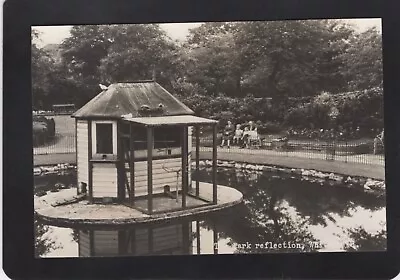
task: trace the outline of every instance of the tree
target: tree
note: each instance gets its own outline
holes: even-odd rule
[[[350,29],[336,22],[328,21],[309,20],[305,21],[280,21],[258,22],[246,22],[241,24],[236,36],[237,44],[241,46],[241,59],[247,61],[246,75],[244,83],[250,90],[256,91],[258,95],[270,96],[278,98],[288,96],[307,96],[314,95],[324,90],[341,90],[342,81],[338,71],[338,62],[335,58],[341,51],[339,42],[346,39],[351,33]]]
[[[49,99],[50,89],[49,91],[50,83],[50,76],[53,69],[52,68],[54,62],[50,56],[42,49],[38,47],[38,42],[40,39],[40,33],[36,30],[33,29],[32,33],[31,56],[31,66],[32,88],[32,93],[33,107],[38,110],[46,108]]]
[[[99,68],[102,79],[110,83],[117,82],[150,79],[153,77],[153,71],[155,75],[159,74],[158,77],[167,78],[164,74],[168,72],[167,70],[171,67],[172,57],[175,55],[176,47],[173,42],[169,39],[164,31],[160,29],[159,25],[152,24],[148,25],[114,25],[109,27],[107,33],[112,43],[109,48],[106,56],[101,59]]]
[[[172,80],[177,79],[174,75],[179,67],[179,49],[156,24],[139,24],[135,25],[110,25],[104,26],[98,25],[74,26],[71,31],[71,36],[62,43],[63,53],[63,61],[68,73],[69,79],[74,81],[75,92],[83,104],[98,93],[98,83],[130,82],[137,80],[152,79],[155,73],[158,82],[168,88],[172,88]]]
[[[382,36],[375,27],[367,30],[361,33],[356,33],[351,36],[347,42],[346,50],[339,57],[342,61],[341,71],[347,82],[347,91],[362,90],[377,87],[382,87],[383,81],[382,54]]]
[[[189,59],[187,75],[188,80],[192,83],[197,84],[203,88],[208,95],[213,95],[224,94],[228,96],[241,96],[241,75],[240,66],[237,59],[238,51],[234,38],[234,34],[236,31],[236,23],[219,22],[213,23],[205,23],[196,28],[191,29],[185,47],[188,51],[189,55]]]

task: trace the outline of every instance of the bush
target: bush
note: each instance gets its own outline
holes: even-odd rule
[[[280,133],[282,130],[282,128],[280,124],[273,122],[267,122],[260,124],[258,127],[258,132],[261,134],[273,134]]]
[[[34,146],[42,145],[50,140],[54,137],[55,137],[55,122],[53,118],[52,119],[48,119],[42,116],[38,116],[33,118],[33,142]]]
[[[370,144],[372,143],[362,143],[357,145],[349,147],[349,151],[354,153],[355,154],[367,154],[372,153],[373,149],[373,145]]]

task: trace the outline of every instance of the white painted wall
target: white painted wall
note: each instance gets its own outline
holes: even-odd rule
[[[93,163],[93,197],[96,198],[108,197],[112,197],[117,198],[117,182],[118,182],[116,165],[113,163]]]
[[[88,157],[89,153],[88,136],[88,121],[84,120],[78,120],[77,123],[77,136],[76,134],[77,140],[77,175],[78,183],[83,182],[87,184],[88,184],[89,179],[88,178]]]

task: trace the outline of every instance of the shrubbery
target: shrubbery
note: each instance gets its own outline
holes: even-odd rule
[[[55,137],[55,122],[53,118],[49,119],[48,119],[43,116],[35,116],[33,119],[33,143],[35,146],[44,144]]]
[[[224,126],[229,119],[235,124],[251,121],[257,122],[261,133],[272,134],[290,130],[301,138],[316,138],[321,131],[327,132],[333,128],[337,137],[348,138],[373,137],[383,130],[383,93],[382,88],[374,88],[369,90],[332,95],[327,93],[323,93],[313,98],[302,98],[286,100],[278,103],[266,98],[256,98],[249,96],[242,98],[233,98],[222,95],[214,96],[208,96],[199,94],[180,96],[178,97],[200,116],[210,117],[220,121],[220,126]]]

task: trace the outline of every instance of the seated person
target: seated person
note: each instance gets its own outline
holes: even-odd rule
[[[237,145],[239,145],[242,140],[243,135],[244,131],[241,129],[241,125],[239,124],[237,124],[236,127],[235,134],[233,138],[233,143]]]
[[[248,125],[249,131],[257,131],[257,128],[253,121],[249,121]]]
[[[224,129],[223,136],[222,140],[221,147],[223,147],[225,143],[225,140],[227,143],[227,147],[230,148],[230,142],[232,141],[235,130],[235,129],[231,121],[228,121],[228,122]]]
[[[243,135],[241,140],[242,144],[242,148],[246,147],[247,149],[249,146],[249,142],[250,132],[249,127],[246,126],[243,132]]]

